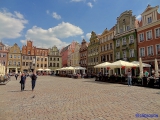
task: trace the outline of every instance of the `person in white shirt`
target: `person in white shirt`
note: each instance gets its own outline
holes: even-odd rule
[[[132,84],[132,76],[131,71],[132,70],[128,69],[128,74],[127,72],[128,80],[128,86],[131,86]]]

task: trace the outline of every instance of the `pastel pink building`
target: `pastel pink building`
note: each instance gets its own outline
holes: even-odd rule
[[[62,49],[60,53],[60,54],[62,57],[62,67],[67,67],[68,55],[68,47],[71,45],[69,45],[63,48]]]

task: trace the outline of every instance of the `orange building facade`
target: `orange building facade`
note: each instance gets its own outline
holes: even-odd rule
[[[152,70],[154,69],[154,65],[155,57],[157,60],[160,67],[160,13],[159,15],[158,10],[159,6],[152,7],[149,5],[148,5],[145,11],[141,14],[142,18],[143,19],[139,22],[139,26],[137,30],[138,49],[138,57],[141,57],[143,62],[150,64],[151,64],[151,68]]]

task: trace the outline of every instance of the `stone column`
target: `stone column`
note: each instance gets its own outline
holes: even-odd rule
[[[16,74],[17,72],[17,65],[16,67]]]
[[[7,73],[9,73],[9,68],[7,66]]]
[[[85,74],[85,69],[83,69],[83,74]]]

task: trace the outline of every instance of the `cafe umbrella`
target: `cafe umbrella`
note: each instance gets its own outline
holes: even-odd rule
[[[159,72],[158,74],[159,69],[158,66],[157,59],[155,59],[155,76],[158,77],[159,77]]]

